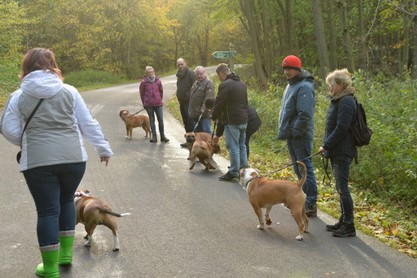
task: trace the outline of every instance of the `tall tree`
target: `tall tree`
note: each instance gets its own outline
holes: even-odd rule
[[[251,39],[252,49],[254,54],[255,60],[254,62],[256,75],[258,79],[259,85],[263,88],[267,88],[267,77],[262,62],[263,59],[261,51],[262,51],[262,42],[259,38],[259,34],[262,34],[262,31],[260,27],[258,19],[260,19],[254,16],[257,14],[255,6],[255,2],[252,0],[240,0],[241,8],[246,20],[247,25],[246,26],[249,36]]]
[[[324,27],[322,15],[322,12],[320,4],[320,0],[312,0],[312,9],[315,21],[315,27],[316,31],[317,41],[319,56],[320,63],[321,73],[322,78],[325,79],[327,73],[329,68],[329,63],[327,47],[326,41],[324,33]]]
[[[363,69],[367,69],[367,65],[366,44],[365,29],[363,9],[364,10],[363,0],[357,0],[358,17],[359,25],[359,46],[358,44],[359,52],[359,67]]]
[[[351,49],[350,40],[349,30],[347,18],[347,4],[345,0],[337,0],[341,15],[341,27],[343,35],[343,44],[345,52],[346,58],[346,62],[349,69],[349,70],[354,71],[355,69],[353,54]]]

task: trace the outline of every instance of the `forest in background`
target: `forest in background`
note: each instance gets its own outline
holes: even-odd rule
[[[264,89],[280,71],[280,63],[285,56],[292,54],[300,56],[304,65],[322,79],[329,70],[346,67],[351,71],[363,70],[372,74],[383,74],[390,77],[411,77],[417,80],[417,71],[413,71],[417,58],[417,17],[416,0],[259,0],[123,0],[119,1],[99,0],[75,0],[71,1],[57,0],[4,0],[0,5],[1,20],[0,25],[0,61],[3,67],[7,64],[14,66],[19,63],[22,53],[33,47],[47,47],[54,51],[64,73],[88,69],[108,71],[132,79],[141,78],[145,65],[152,65],[160,72],[174,68],[177,57],[183,57],[192,65],[209,65],[219,62],[210,55],[215,51],[234,49],[237,53],[236,62],[254,64],[256,79]]]
[[[53,49],[65,78],[75,73],[89,71],[106,72],[125,80],[138,80],[143,76],[145,65],[153,65],[158,72],[174,72],[177,57],[184,57],[192,68],[198,65],[214,65],[228,60],[214,59],[211,54],[216,50],[236,50],[235,63],[250,65],[249,70],[241,73],[251,89],[251,102],[256,105],[264,123],[257,139],[265,152],[262,165],[276,168],[275,153],[285,153],[284,147],[276,142],[277,113],[285,84],[280,63],[287,54],[296,54],[303,60],[303,67],[313,73],[316,79],[317,98],[315,146],[320,145],[328,102],[324,76],[334,68],[347,68],[354,73],[359,100],[365,105],[369,122],[374,131],[371,145],[360,149],[360,164],[353,166],[352,181],[360,200],[372,205],[384,200],[389,206],[383,214],[368,220],[379,222],[383,234],[399,239],[404,244],[410,246],[409,251],[416,257],[417,243],[416,231],[417,205],[417,16],[416,0],[189,0],[72,0],[4,0],[0,5],[0,108],[8,95],[19,86],[18,76],[22,55],[32,47],[44,47]],[[407,217],[407,227],[400,221],[386,221],[388,213]]]

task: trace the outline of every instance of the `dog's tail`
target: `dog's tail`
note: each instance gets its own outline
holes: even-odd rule
[[[303,177],[299,180],[298,185],[300,187],[305,183],[307,176],[307,171],[306,167],[304,163],[300,161],[297,161],[297,164],[303,168]]]
[[[120,213],[114,212],[110,210],[101,208],[97,208],[101,211],[100,212],[112,215],[118,217],[122,217],[127,216],[132,214],[130,213]]]

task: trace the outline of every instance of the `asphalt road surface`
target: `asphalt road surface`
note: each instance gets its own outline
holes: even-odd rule
[[[228,161],[216,155],[217,169],[206,172],[199,163],[190,171],[187,159],[188,151],[179,147],[184,140],[184,131],[182,126],[165,108],[164,113],[165,128],[169,143],[150,143],[142,129],[135,129],[132,140],[125,139],[125,127],[118,115],[121,108],[136,112],[142,108],[138,93],[138,84],[131,84],[81,93],[93,114],[99,120],[115,154],[107,167],[101,163],[94,149],[88,144],[89,159],[86,174],[79,188],[87,188],[96,196],[108,201],[115,211],[132,213],[127,217],[118,219],[121,248],[119,252],[112,252],[113,242],[110,230],[103,226],[96,228],[91,248],[83,247],[84,230],[81,224],[77,225],[72,268],[61,268],[61,277],[115,278],[150,277],[387,277],[417,277],[417,261],[360,232],[353,238],[335,238],[325,231],[325,225],[335,220],[321,212],[317,218],[310,219],[309,231],[301,242],[295,240],[298,229],[289,211],[280,205],[275,206],[270,214],[274,224],[265,231],[256,230],[257,219],[248,201],[246,193],[237,182],[221,182],[216,178],[227,171]],[[36,277],[34,271],[40,259],[36,237],[36,213],[34,204],[15,159],[18,148],[9,144],[1,135],[0,140],[1,206],[0,245],[0,277]],[[174,76],[162,78],[165,92],[165,104],[174,93],[176,88]]]

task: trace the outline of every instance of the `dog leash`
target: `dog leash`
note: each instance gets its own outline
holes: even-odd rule
[[[320,152],[316,152],[318,153],[315,153],[309,156],[297,161],[294,163],[289,164],[279,169],[269,173],[269,175],[276,173],[283,170],[296,164],[298,163],[296,162],[301,162],[308,159],[313,157],[319,154],[320,154]]]
[[[145,110],[145,108],[142,109],[137,112],[131,115],[135,115]]]
[[[214,123],[213,131],[211,137],[212,141],[213,140],[216,130],[217,124],[217,120],[215,120]]]
[[[197,122],[196,123],[193,129],[193,131],[194,133],[197,128],[199,124],[202,117],[203,113],[201,114],[200,115]]]

